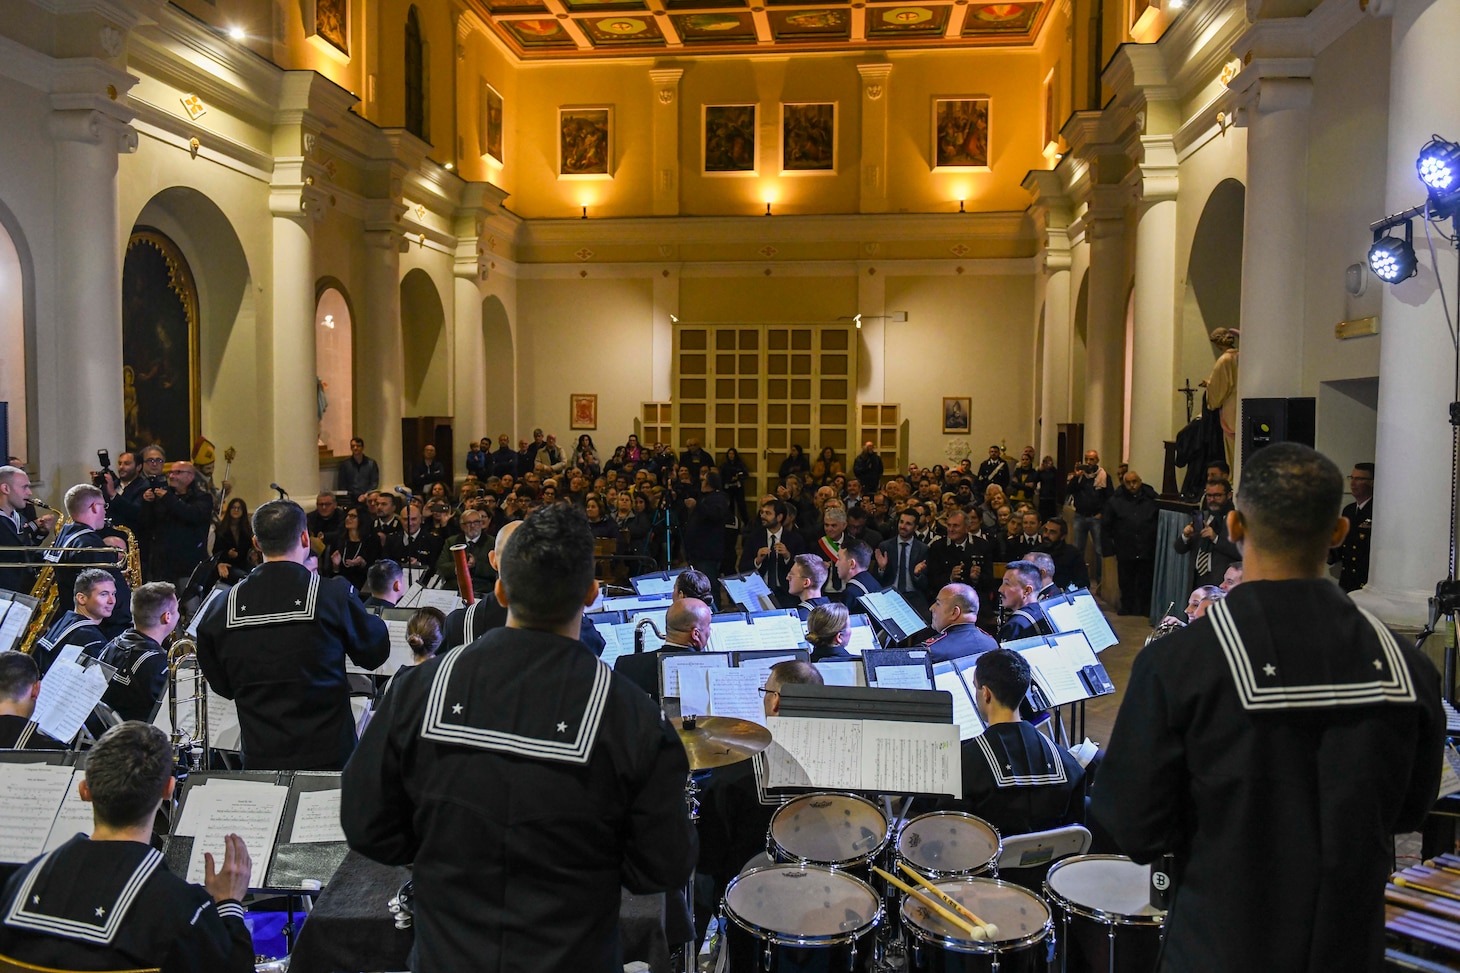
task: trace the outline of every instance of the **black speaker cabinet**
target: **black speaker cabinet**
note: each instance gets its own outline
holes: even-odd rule
[[[1252,398],[1241,400],[1242,422],[1241,455],[1244,461],[1260,448],[1277,442],[1295,442],[1312,447],[1315,443],[1316,423],[1316,399],[1311,397],[1289,398]]]

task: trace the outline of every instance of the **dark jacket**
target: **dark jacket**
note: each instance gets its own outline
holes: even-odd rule
[[[380,474],[376,460],[364,455],[358,465],[352,457],[347,456],[337,467],[336,488],[347,494],[347,502],[352,506],[360,495],[376,490],[380,483]]]
[[[1115,490],[1106,505],[1103,517],[1102,544],[1106,549],[1102,554],[1113,555],[1122,560],[1154,559],[1159,511],[1157,494],[1151,486],[1143,483],[1134,496],[1123,486]]]
[[[170,489],[155,500],[144,505],[143,514],[144,529],[150,538],[150,561],[148,579],[169,581],[187,577],[207,556],[206,544],[212,517],[212,498],[195,482],[183,493]]]
[[[728,495],[718,490],[701,495],[684,518],[682,535],[685,558],[691,562],[718,561],[724,556],[725,526],[730,517],[731,509]]]

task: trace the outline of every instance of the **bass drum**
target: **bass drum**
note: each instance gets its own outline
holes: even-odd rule
[[[911,895],[903,898],[900,915],[906,933],[907,973],[1047,973],[1052,945],[1052,922],[1049,908],[1040,897],[1019,886],[990,878],[942,879],[931,883],[983,920],[998,927],[994,938],[975,941]]]
[[[998,875],[996,866],[1002,847],[999,832],[991,824],[971,814],[953,811],[938,811],[921,815],[908,821],[899,834],[896,844],[893,874],[902,875],[895,866],[897,862],[904,862],[925,877],[931,879],[962,876]]]
[[[1045,880],[1046,895],[1058,921],[1057,969],[1062,973],[1152,973],[1157,969],[1164,930],[1165,912],[1149,904],[1150,869],[1120,855],[1087,855],[1067,858],[1052,866]]]
[[[754,867],[730,881],[722,903],[724,938],[717,969],[723,973],[869,973],[873,968],[875,933],[883,915],[880,899],[870,886],[847,873],[814,865]]]
[[[818,792],[797,797],[781,805],[772,816],[768,829],[767,851],[777,862],[811,864],[851,871],[865,882],[871,878],[870,869],[887,844],[888,823],[885,815],[870,801],[852,794]]]

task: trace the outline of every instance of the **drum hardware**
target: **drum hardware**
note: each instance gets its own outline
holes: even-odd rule
[[[843,871],[815,865],[776,865],[753,868],[731,880],[722,901],[724,969],[732,973],[764,973],[771,970],[814,968],[839,973],[870,973],[874,966],[873,940],[885,914],[880,897],[867,883]]]
[[[1112,973],[1149,973],[1156,969],[1164,933],[1166,912],[1150,903],[1150,869],[1119,855],[1081,855],[1063,859],[1052,866],[1044,882],[1045,897],[1059,921],[1056,949],[1061,969],[1074,973],[1095,969]]]
[[[935,881],[934,886],[968,910],[984,918],[995,930],[995,935],[978,941],[910,894],[904,897],[899,912],[907,939],[908,973],[941,973],[945,971],[982,971],[1008,973],[1044,973],[1053,929],[1049,908],[1039,896],[1019,886],[1000,880],[984,878],[960,878]]]
[[[411,929],[413,924],[413,902],[414,898],[413,881],[408,879],[399,889],[395,896],[388,900],[387,907],[394,919],[395,927],[400,930]]]
[[[898,834],[890,867],[906,862],[931,879],[986,875],[997,878],[997,864],[1002,851],[1002,839],[997,829],[986,821],[966,812],[952,811],[935,811],[915,817],[906,823]]]
[[[971,940],[982,941],[990,937],[990,932],[997,933],[997,928],[984,923],[950,897],[930,885],[937,898],[907,884],[881,868],[873,867],[873,873],[914,899],[931,909],[945,920],[964,932]],[[958,911],[949,908],[943,903],[951,903]],[[929,884],[918,877],[925,886]]]
[[[875,804],[857,795],[834,792],[816,792],[797,797],[781,805],[772,816],[767,831],[767,853],[775,861],[792,864],[810,864],[851,873],[865,881],[871,880],[871,865],[880,859],[888,843],[887,818]]]

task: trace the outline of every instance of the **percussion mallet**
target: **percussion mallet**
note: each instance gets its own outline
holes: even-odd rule
[[[983,928],[988,938],[993,939],[998,935],[998,927],[994,924],[985,922],[960,902],[946,893],[909,866],[904,862],[898,862],[899,867],[908,875],[924,886],[927,890],[970,921]]]
[[[895,887],[903,891],[938,914],[946,921],[975,941],[984,940],[987,935],[983,927],[972,925],[961,916],[947,909],[937,900],[910,886],[875,865],[872,869],[873,873],[883,878]]]

